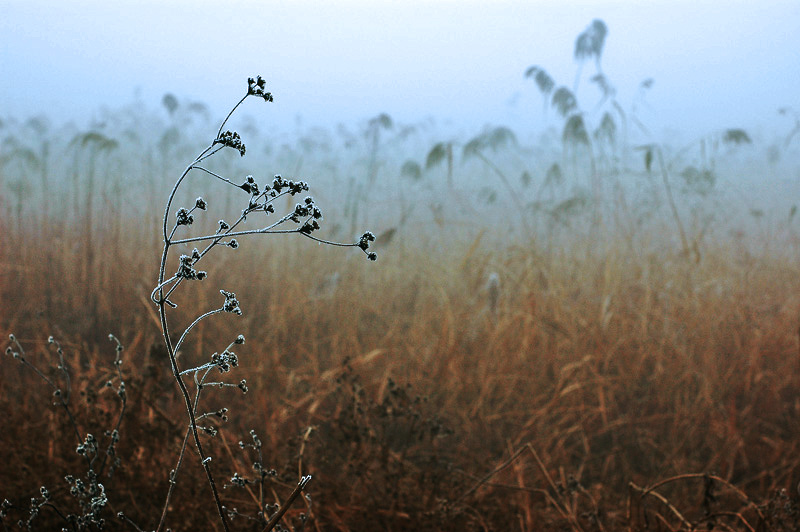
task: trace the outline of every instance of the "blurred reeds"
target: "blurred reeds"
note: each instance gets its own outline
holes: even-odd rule
[[[722,229],[706,233],[699,258],[682,255],[667,214],[642,223],[622,191],[609,200],[604,225],[592,227],[599,214],[589,207],[556,224],[556,216],[527,219],[541,234],[521,230],[505,189],[494,177],[484,177],[499,192],[497,201],[453,177],[457,191],[400,181],[381,165],[377,134],[367,138],[365,156],[344,162],[332,180],[325,222],[342,219],[348,173],[373,183],[357,215],[395,232],[375,265],[277,236],[221,254],[208,270],[214,281],[178,309],[186,320],[218,299],[219,285],[240,294],[244,318],[203,322],[180,356],[200,362],[244,329],[248,340],[238,353],[251,393],[218,392],[235,413],[207,443],[221,479],[252,474],[252,460],[238,446],[252,428],[263,441],[264,465],[277,471],[269,498],[277,504],[302,474],[313,474],[309,498],[286,514],[298,528],[300,511],[311,516],[305,527],[317,530],[677,530],[689,522],[703,529],[795,530],[800,522],[797,487],[800,480],[800,264],[791,219],[753,242]],[[123,463],[106,485],[111,507],[147,527],[156,523],[175,456],[186,430],[149,295],[157,275],[159,209],[181,139],[166,147],[162,137],[130,151],[132,134],[101,154],[82,133],[59,154],[50,149],[47,164],[6,159],[3,168],[0,332],[14,332],[41,368],[55,366],[45,340],[52,333],[62,342],[70,365],[83,428],[108,425],[116,406],[96,394],[111,373],[113,358],[106,335],[113,333],[124,343],[128,404],[117,451]],[[5,359],[0,374],[0,406],[5,413],[0,443],[0,496],[25,502],[45,484],[55,493],[77,458],[64,420],[33,374]],[[200,466],[189,460],[178,484],[168,526],[181,530],[204,529],[216,521]],[[223,503],[244,512],[258,504],[253,491],[229,486],[222,490]],[[30,191],[9,185],[32,176],[36,166],[47,179],[30,178]],[[44,527],[54,517],[44,512],[37,522]],[[233,520],[234,529],[249,529],[247,522]]]

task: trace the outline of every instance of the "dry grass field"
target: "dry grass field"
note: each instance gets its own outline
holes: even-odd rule
[[[288,521],[299,527],[301,512],[309,517],[305,527],[320,530],[637,530],[722,529],[795,530],[798,525],[796,485],[800,479],[800,405],[798,333],[800,266],[791,256],[776,251],[753,257],[730,242],[716,242],[698,265],[666,250],[636,254],[615,243],[597,253],[585,241],[545,253],[521,242],[490,243],[486,232],[471,239],[431,230],[412,240],[413,231],[381,251],[378,264],[288,239],[254,242],[214,267],[213,279],[239,293],[245,316],[205,322],[182,358],[190,364],[225,346],[218,340],[243,332],[248,341],[239,348],[240,374],[247,376],[249,394],[221,391],[204,407],[211,412],[224,402],[231,416],[207,442],[219,477],[253,476],[253,456],[238,447],[253,429],[263,443],[264,467],[277,471],[264,486],[269,503],[280,502],[301,475],[311,474],[310,499],[288,510]],[[5,246],[2,329],[15,333],[39,367],[54,368],[57,358],[45,340],[53,333],[62,343],[71,374],[74,407],[82,430],[99,433],[112,424],[120,403],[103,385],[113,374],[113,344],[104,338],[111,330],[122,341],[128,401],[117,451],[121,464],[105,483],[111,517],[120,510],[144,527],[152,527],[167,489],[167,478],[185,434],[182,408],[159,341],[157,318],[148,297],[158,249],[123,245],[116,256],[106,256],[105,232],[98,235],[96,271],[88,277],[69,252],[81,254],[81,233],[53,225],[54,238],[10,232],[15,245]],[[65,498],[64,474],[79,469],[74,433],[36,374],[6,357],[0,379],[4,426],[1,447],[3,496],[25,504],[44,485]],[[189,459],[181,472],[168,524],[175,530],[209,529],[219,525],[198,463]],[[229,487],[221,491],[225,505],[253,515],[258,511],[258,489]],[[493,271],[500,282],[495,311],[485,281]],[[338,283],[330,288],[319,283],[338,271]],[[56,516],[42,509],[38,526]],[[204,293],[191,304],[208,308]],[[253,530],[240,518],[235,529]]]
[[[510,132],[496,129],[466,144],[463,160],[453,164],[453,145],[438,149],[438,169],[402,164],[398,146],[382,139],[393,126],[381,115],[367,125],[361,153],[334,149],[328,162],[308,158],[302,171],[326,212],[321,235],[351,241],[367,228],[376,230],[378,262],[366,261],[360,250],[320,246],[297,235],[242,236],[239,249],[223,249],[202,264],[209,276],[175,291],[172,336],[220,302],[220,288],[237,293],[243,316],[212,316],[200,322],[176,355],[180,369],[199,367],[213,354],[234,348],[239,362],[224,381],[248,385],[210,389],[197,404],[198,428],[232,530],[260,530],[306,474],[313,476],[275,530],[497,530],[642,531],[713,530],[786,531],[800,530],[800,242],[794,214],[756,212],[727,202],[725,182],[714,177],[737,165],[734,153],[719,151],[705,170],[678,170],[658,160],[662,147],[650,146],[645,157],[628,146],[620,158],[605,157],[602,146],[578,143],[549,159],[545,148],[506,148]],[[171,369],[152,292],[159,274],[163,202],[183,165],[195,153],[197,121],[154,129],[143,112],[137,128],[124,128],[134,114],[124,110],[104,133],[39,132],[31,122],[14,132],[7,126],[0,187],[0,329],[9,340],[0,371],[0,499],[3,530],[101,529],[144,530],[223,530],[206,476],[187,428],[187,412]],[[198,227],[239,213],[236,202],[212,180],[194,177],[169,214],[204,193],[210,212],[195,212]],[[241,181],[248,168],[301,167],[296,148],[253,149],[255,159],[222,156],[216,171]],[[520,163],[536,169],[517,179]],[[185,441],[184,460],[171,478]]]

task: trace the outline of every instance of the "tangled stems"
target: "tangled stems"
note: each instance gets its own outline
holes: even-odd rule
[[[6,348],[6,353],[34,372],[53,390],[54,404],[61,407],[66,413],[75,436],[77,444],[74,451],[82,458],[86,468],[85,476],[68,474],[63,479],[70,485],[69,494],[77,500],[80,506],[80,513],[65,512],[55,500],[52,494],[45,486],[41,486],[39,492],[42,497],[31,497],[27,519],[16,522],[20,528],[33,529],[33,524],[45,507],[58,516],[66,525],[62,530],[83,530],[95,525],[102,530],[105,520],[101,515],[102,511],[109,503],[104,486],[99,480],[108,467],[109,479],[119,464],[116,447],[120,439],[120,430],[122,419],[126,411],[127,399],[125,384],[121,368],[122,364],[121,353],[124,347],[115,336],[109,334],[109,340],[116,342],[116,358],[114,362],[118,384],[116,394],[120,401],[120,410],[112,429],[104,432],[109,439],[104,453],[100,440],[91,433],[82,434],[76,419],[73,406],[70,402],[71,394],[71,381],[61,344],[51,336],[47,342],[54,348],[58,357],[57,369],[62,378],[51,378],[27,359],[26,351],[12,333],[9,337],[10,345]],[[8,529],[4,522],[8,510],[16,506],[5,499],[0,506],[0,524],[4,531]],[[102,388],[112,388],[113,378],[106,381]],[[59,386],[60,380],[64,387]]]

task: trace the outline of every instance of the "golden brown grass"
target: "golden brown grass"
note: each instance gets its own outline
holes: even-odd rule
[[[800,265],[778,251],[747,255],[733,242],[717,241],[696,265],[667,251],[633,251],[610,237],[604,251],[586,252],[587,243],[578,241],[550,253],[521,241],[500,242],[468,227],[455,235],[429,234],[413,242],[398,236],[375,264],[284,238],[255,241],[210,265],[206,294],[180,304],[187,320],[197,309],[212,308],[219,286],[238,293],[245,316],[204,322],[181,357],[202,361],[241,331],[247,336],[236,377],[247,378],[252,390],[245,396],[224,390],[210,398],[206,410],[228,405],[231,419],[208,444],[220,479],[252,474],[252,460],[237,447],[253,428],[264,442],[265,466],[278,470],[268,499],[278,503],[302,474],[312,474],[311,499],[287,512],[291,523],[304,511],[313,530],[635,530],[724,529],[793,530],[798,525],[797,484],[800,479],[800,385],[798,330],[800,310]],[[12,236],[25,242],[6,251],[0,331],[15,332],[40,366],[53,365],[44,342],[53,333],[64,343],[76,390],[91,391],[107,379],[114,354],[105,337],[111,331],[123,341],[130,408],[122,424],[122,467],[106,485],[113,512],[122,510],[145,528],[154,526],[186,427],[160,343],[154,308],[146,299],[155,278],[157,250],[136,230],[124,237],[140,244],[118,247],[118,257],[101,256],[91,276],[82,271],[80,245],[63,225],[45,246],[38,234]],[[0,496],[26,501],[45,483],[56,492],[66,470],[76,466],[74,446],[60,413],[32,374],[6,358],[0,373],[0,403],[5,414],[0,444]],[[200,466],[190,459],[181,472],[168,525],[179,530],[205,529],[217,522]],[[87,394],[81,399],[81,427],[106,427],[117,407],[113,400]],[[258,494],[229,486],[221,492],[224,504],[254,514]],[[488,311],[486,279],[497,271],[501,288],[496,317]],[[316,291],[320,280],[338,271],[336,288]],[[249,529],[244,521],[234,520],[234,529]]]

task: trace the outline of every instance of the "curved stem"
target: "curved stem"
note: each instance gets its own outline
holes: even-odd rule
[[[224,308],[212,310],[207,312],[197,318],[185,329],[177,343],[175,344],[175,348],[176,354],[179,349],[189,331],[203,319],[207,317],[224,311]]]
[[[195,165],[194,168],[201,171],[205,172],[210,175],[220,180],[238,188],[241,187],[229,179],[209,170],[204,167]]]
[[[178,278],[174,285],[172,286],[164,296],[165,301],[168,301],[170,296],[177,288],[183,279],[182,278]]]
[[[168,197],[165,208],[163,223],[164,246],[159,271],[157,287],[158,297],[157,303],[162,331],[173,376],[177,383],[183,398],[190,424],[190,429],[203,467],[212,492],[219,516],[222,522],[224,530],[228,531],[229,527],[210,466],[210,462],[204,451],[198,433],[195,412],[192,401],[177,364],[176,355],[176,347],[172,344],[166,312],[167,301],[164,293],[166,264],[168,258],[172,235],[168,233],[168,223],[171,206],[180,185],[197,163],[219,151],[212,142],[184,171],[174,185]],[[235,105],[222,123],[218,132],[217,139],[221,135],[222,129],[232,114],[247,97],[249,92]],[[162,528],[166,511],[165,507],[158,530]],[[178,343],[178,346],[185,336],[185,331]]]
[[[323,244],[340,247],[357,247],[359,243],[343,243],[332,241],[327,240],[316,237],[310,234],[304,233],[301,232],[300,234],[310,239]],[[272,231],[271,234],[280,233],[285,231]],[[300,232],[298,229],[297,232]]]
[[[177,364],[175,347],[173,347],[169,332],[169,327],[166,315],[166,299],[163,292],[165,269],[171,243],[167,236],[167,220],[171,204],[179,185],[192,168],[191,164],[184,172],[174,186],[170,194],[165,211],[164,225],[164,247],[159,272],[158,285],[162,288],[158,288],[159,296],[158,305],[161,327],[173,376],[177,383],[183,398],[190,424],[190,429],[213,495],[217,510],[225,531],[229,532],[229,527],[212,472],[197,431],[197,426],[191,399],[185,384],[182,378]]]
[[[172,202],[180,185],[193,167],[194,163],[186,168],[173,187],[173,188],[168,197],[163,220],[163,235],[166,249],[170,243],[167,226],[169,218],[169,214]],[[163,277],[159,279],[159,285],[163,281]]]
[[[167,285],[172,282],[178,278],[176,276],[172,276],[171,278],[167,280],[160,283],[151,293],[151,299],[154,303],[158,303],[160,301],[155,298],[156,293],[160,291]],[[166,297],[168,297],[169,291]]]
[[[231,110],[223,121],[220,126],[217,134],[217,138],[220,138],[223,129],[225,125],[235,111],[244,101],[249,95],[249,91]]]
[[[213,145],[204,150],[197,158],[194,163],[194,165],[204,160],[209,158],[218,152],[225,148],[224,146],[220,146],[216,148],[213,148]]]
[[[190,428],[187,428],[183,441],[176,466],[170,475],[170,483],[160,519],[156,530],[160,531],[163,527],[171,498],[176,482],[175,478],[183,460],[190,432]]]
[[[229,232],[222,234],[208,235],[176,240],[171,243],[174,244],[184,244],[194,242],[198,242],[217,239],[221,239],[225,237],[231,237],[255,234],[262,234],[270,232],[274,228],[290,219],[292,215],[287,215],[270,225],[260,229],[256,229],[233,232]],[[300,228],[296,229],[283,231],[284,232],[298,232]]]
[[[203,467],[212,492],[219,516],[222,522],[224,530],[228,532],[229,528],[227,520],[210,466],[210,460],[208,460],[202,445],[197,428],[196,418],[191,398],[178,368],[175,354],[175,350],[170,339],[168,323],[166,317],[165,301],[162,299],[159,303],[159,314],[164,338],[173,375],[178,384],[181,394],[183,398],[190,424],[190,429]],[[163,263],[169,248],[169,244],[165,244]],[[161,274],[163,277],[163,269]]]

